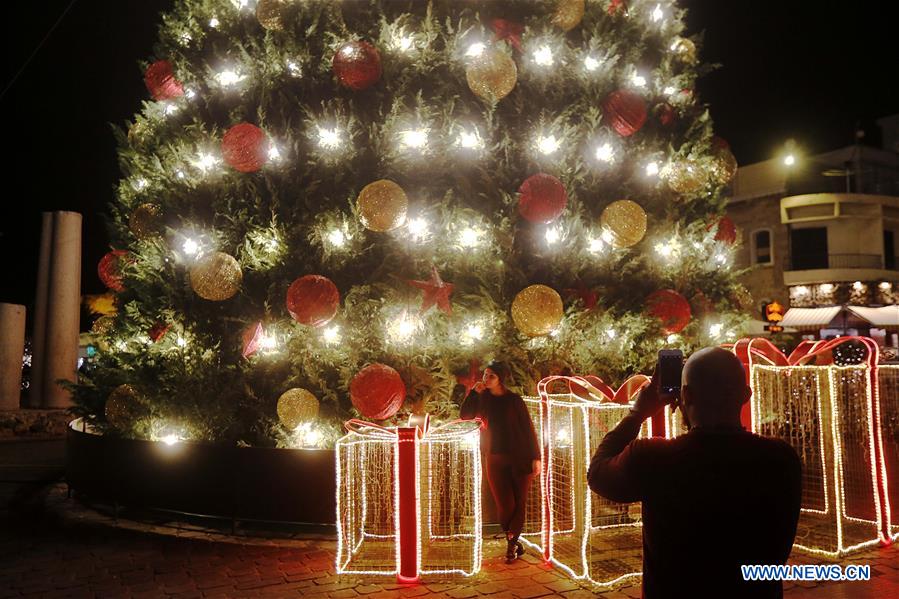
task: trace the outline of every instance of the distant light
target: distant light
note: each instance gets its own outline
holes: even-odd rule
[[[609,163],[613,161],[615,152],[613,146],[607,142],[600,146],[596,150],[595,155],[598,161]]]
[[[471,57],[477,57],[483,54],[486,49],[486,45],[480,42],[476,42],[469,46],[466,52],[466,56]]]
[[[561,142],[553,135],[548,136],[540,136],[537,140],[537,147],[540,152],[545,155],[550,155],[556,152],[560,148]]]
[[[792,166],[795,164],[796,160],[795,156],[792,154],[788,154],[784,159],[783,161],[784,165],[788,166]]]
[[[541,66],[552,66],[554,62],[552,50],[549,46],[543,45],[534,52],[533,57],[536,63]]]
[[[801,285],[803,286],[798,286],[794,288],[797,296],[801,296],[808,295],[809,293],[809,289],[807,286]]]
[[[588,55],[584,59],[584,66],[586,70],[591,72],[597,70],[601,64],[600,61],[593,57]]]
[[[821,293],[828,294],[834,291],[834,285],[830,283],[824,283],[819,286],[819,290]]]
[[[860,281],[855,281],[853,284],[853,289],[857,291],[863,291],[865,288],[865,284]]]
[[[879,284],[879,289],[883,291],[887,291],[891,290],[892,286],[893,285],[889,282],[884,281]]]

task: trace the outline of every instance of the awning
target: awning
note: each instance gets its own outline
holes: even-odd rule
[[[848,306],[849,310],[858,316],[866,320],[876,327],[895,327],[899,326],[899,306],[893,304],[892,306],[874,307]]]
[[[797,328],[806,327],[825,326],[831,323],[834,319],[842,310],[842,306],[831,306],[833,307],[811,308],[791,308],[787,310],[781,323],[782,326],[797,327]]]

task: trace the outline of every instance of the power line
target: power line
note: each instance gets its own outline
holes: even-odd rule
[[[72,0],[70,2],[47,32],[42,39],[3,90],[0,94],[0,101],[2,101],[8,91],[11,89],[41,48],[51,36],[77,1],[78,0]]]

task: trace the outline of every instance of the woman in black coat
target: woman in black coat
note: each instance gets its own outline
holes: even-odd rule
[[[501,524],[507,539],[506,561],[510,563],[525,552],[518,540],[524,524],[527,493],[533,476],[539,474],[541,464],[539,447],[531,418],[521,396],[507,390],[506,385],[510,375],[510,368],[504,362],[492,361],[485,369],[482,382],[477,383],[463,403],[460,409],[460,418],[465,419],[481,418],[485,424],[481,437],[486,450],[486,472]]]

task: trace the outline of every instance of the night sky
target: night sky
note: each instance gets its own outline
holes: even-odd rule
[[[4,210],[0,223],[0,252],[4,266],[0,292],[0,301],[33,305],[42,210],[77,210],[84,215],[83,293],[103,292],[95,268],[107,245],[103,212],[113,198],[113,187],[118,177],[114,140],[108,123],[122,124],[140,108],[140,101],[148,97],[137,62],[151,55],[160,13],[172,5],[173,0],[82,0],[74,5],[0,102],[3,117],[6,186],[2,194]],[[820,152],[852,144],[857,122],[867,132],[865,142],[877,146],[881,140],[873,120],[899,111],[899,83],[896,79],[894,24],[874,3],[852,3],[824,0],[765,3],[757,0],[683,0],[689,10],[688,33],[705,32],[702,60],[722,66],[699,83],[700,100],[710,104],[717,132],[729,141],[741,165],[769,158],[791,137],[808,152]],[[43,2],[14,2],[6,5],[2,85],[5,89],[71,0],[52,0]]]

